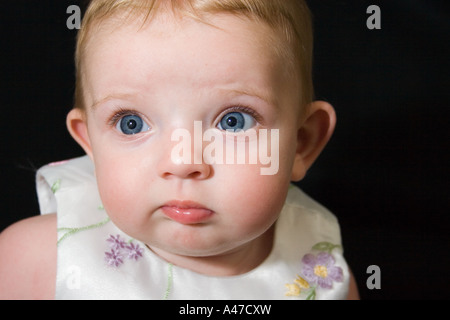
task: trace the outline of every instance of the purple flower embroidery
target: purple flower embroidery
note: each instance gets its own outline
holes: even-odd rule
[[[307,254],[303,257],[302,261],[304,265],[302,274],[305,279],[311,284],[316,284],[323,288],[328,289],[332,288],[333,281],[338,282],[343,282],[343,272],[342,268],[335,266],[335,261],[334,257],[330,254],[326,252],[321,252],[316,255],[311,254]]]
[[[118,235],[115,237],[112,235],[109,236],[111,237],[107,239],[107,242],[109,242],[110,247],[115,250],[120,250],[120,249],[125,247],[126,243],[124,240],[120,239],[120,235]]]
[[[122,256],[120,253],[121,252],[116,251],[113,249],[111,249],[111,252],[105,252],[105,259],[108,265],[116,267],[120,266],[123,263]]]
[[[143,249],[140,248],[139,244],[135,245],[131,242],[130,245],[126,246],[126,248],[128,252],[128,258],[131,259],[138,260],[142,255]]]
[[[109,266],[118,267],[124,263],[124,257],[130,260],[134,260],[136,261],[143,256],[143,250],[138,244],[134,244],[132,240],[128,241],[128,243],[121,238],[120,235],[115,236],[111,235],[107,240],[106,240],[111,248],[111,252],[105,252],[105,260]]]

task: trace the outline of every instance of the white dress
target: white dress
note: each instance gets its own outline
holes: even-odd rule
[[[56,299],[231,299],[235,300],[278,299],[345,299],[348,293],[349,273],[342,251],[339,225],[334,215],[294,186],[290,188],[280,217],[276,223],[273,249],[263,263],[249,272],[235,276],[218,277],[205,275],[172,265],[155,254],[142,243],[133,239],[114,225],[103,208],[98,192],[92,160],[85,156],[78,158],[45,166],[37,172],[37,189],[41,214],[57,212],[58,225]]]

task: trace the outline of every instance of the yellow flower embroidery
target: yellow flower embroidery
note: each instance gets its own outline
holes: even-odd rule
[[[301,291],[300,287],[298,285],[294,284],[285,284],[285,285],[288,290],[289,291],[284,294],[287,296],[299,296]]]
[[[294,283],[285,285],[288,290],[285,295],[288,296],[299,296],[301,292],[302,289],[309,289],[309,283],[304,279],[298,275],[297,274],[297,278],[294,281]]]
[[[318,265],[314,267],[314,274],[322,278],[326,278],[328,275],[328,271],[326,266]]]
[[[294,280],[295,283],[302,289],[309,289],[309,287],[310,287],[308,282],[304,279],[298,275],[297,274],[297,279]]]

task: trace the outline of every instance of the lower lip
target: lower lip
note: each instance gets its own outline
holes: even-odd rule
[[[202,208],[182,208],[170,206],[163,206],[161,208],[164,214],[172,220],[182,224],[189,225],[197,224],[202,223],[209,219],[213,213],[211,210]]]

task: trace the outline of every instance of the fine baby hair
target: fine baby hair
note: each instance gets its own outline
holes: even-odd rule
[[[240,15],[268,24],[283,40],[279,48],[277,47],[278,54],[285,59],[286,63],[290,64],[290,70],[296,70],[301,80],[303,108],[313,101],[312,66],[313,41],[311,15],[309,9],[304,1],[292,0],[275,0],[271,1],[261,0],[242,1],[230,0],[189,0],[185,1],[149,0],[122,0],[118,1],[102,0],[92,0],[84,16],[82,26],[78,33],[75,60],[77,72],[76,80],[75,108],[84,109],[82,89],[82,61],[90,33],[94,32],[96,27],[107,19],[120,14],[123,18],[116,23],[126,23],[127,19],[133,20],[137,19],[143,23],[155,16],[161,11],[168,10],[181,17],[189,17],[204,23],[208,23],[208,14],[227,13],[239,16]]]

